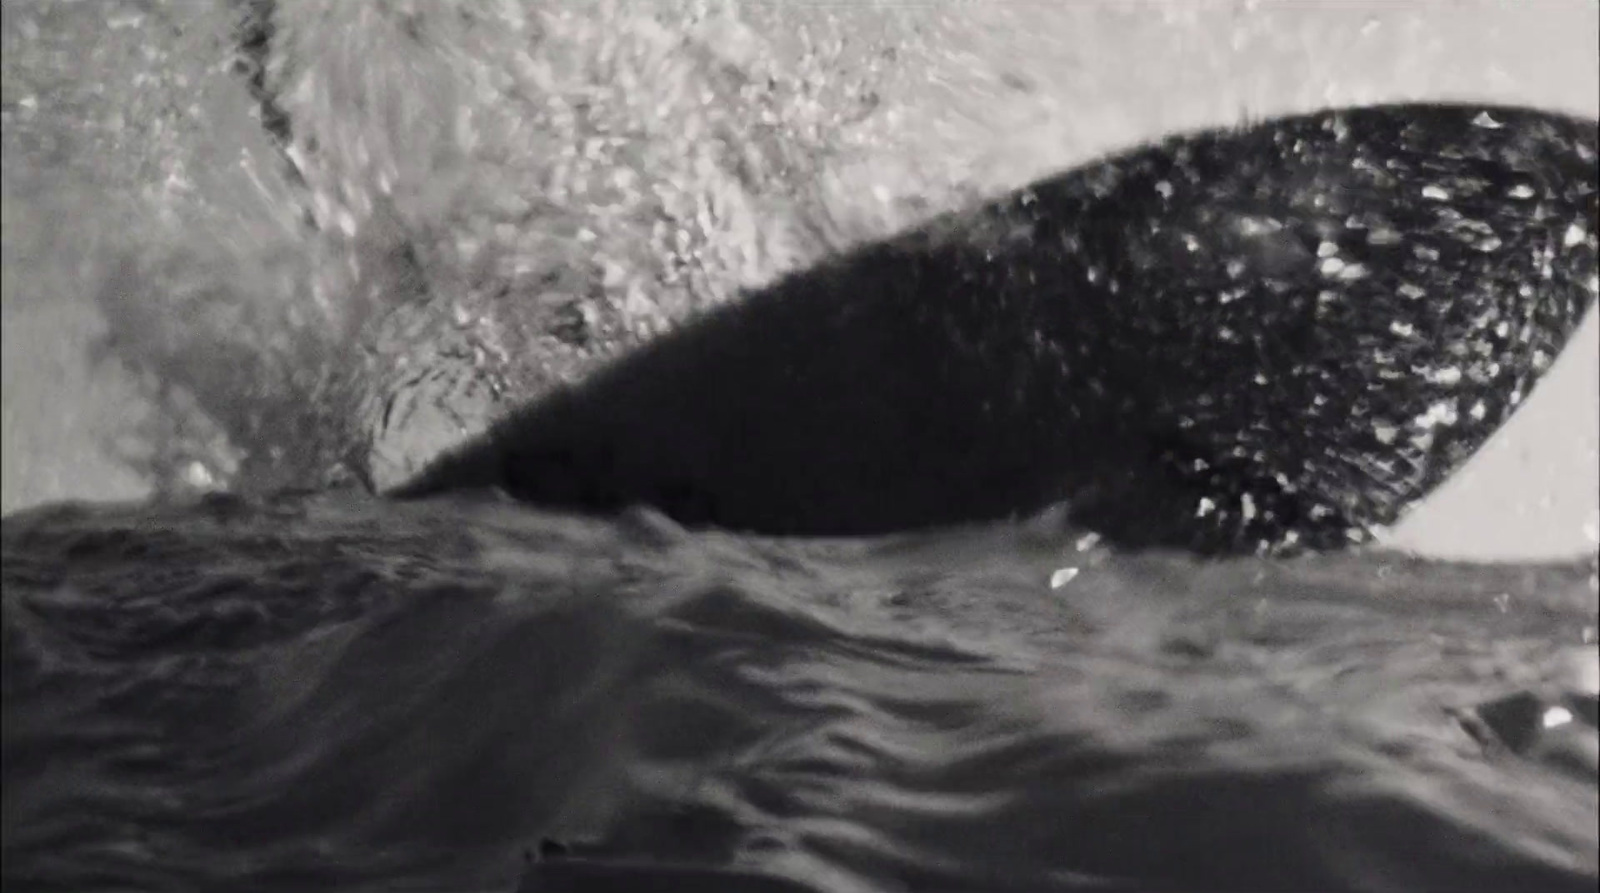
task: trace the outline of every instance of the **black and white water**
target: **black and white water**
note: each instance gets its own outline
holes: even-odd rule
[[[1353,554],[1292,562],[1117,555],[1048,521],[867,540],[799,541],[688,532],[646,510],[596,522],[483,499],[402,505],[345,495],[252,502],[217,496],[195,505],[43,509],[7,518],[4,531],[5,873],[7,889],[514,890],[525,849],[548,837],[596,858],[742,868],[791,877],[813,890],[1584,890],[1596,875],[1596,730],[1572,659],[1593,653],[1595,601],[1583,564],[1486,567]],[[1475,708],[1526,692],[1540,708],[1485,734]],[[615,889],[652,889],[648,872]]]
[[[8,515],[2,528],[0,877],[6,890],[509,891],[629,889],[979,890],[1592,890],[1597,876],[1596,594],[1592,559],[1488,565],[1436,563],[1370,548],[1290,559],[1125,549],[1059,513],[850,538],[783,538],[680,526],[678,503],[574,514],[459,489],[404,503],[345,490],[269,495],[281,483],[308,483],[300,457],[348,456],[369,419],[308,398],[371,375],[380,437],[426,399],[389,386],[450,379],[456,398],[476,397],[445,364],[464,350],[427,337],[370,368],[339,326],[275,327],[278,296],[227,263],[214,276],[156,275],[137,265],[99,300],[115,324],[121,361],[180,384],[248,454],[230,484],[258,495],[44,506]],[[1383,441],[1379,417],[1353,411],[1304,430],[1339,446],[1353,477],[1295,463],[1315,442],[1275,455],[1265,474],[1204,480],[1262,485],[1300,466],[1359,505],[1374,480],[1409,499],[1434,484],[1431,445],[1476,444],[1564,339],[1593,292],[1593,179],[1548,168],[1550,143],[1593,155],[1593,116],[1555,116],[1526,132],[1447,113],[1499,154],[1408,159],[1400,174],[1432,222],[1389,235],[1349,207],[1321,220],[1309,202],[1244,253],[1254,283],[1310,277],[1347,296],[1384,277],[1384,246],[1458,248],[1444,299],[1404,323],[1446,326],[1466,349],[1455,377],[1442,375],[1449,344],[1409,345],[1410,389],[1371,363],[1404,336],[1391,313],[1336,313],[1326,368],[1380,388],[1383,401],[1332,392],[1353,407],[1407,406],[1448,437]],[[659,130],[617,130],[640,97],[664,101],[673,132],[705,123],[671,104],[704,88],[734,119],[762,117],[738,61],[631,19],[589,31],[578,12],[545,15],[531,33],[483,29],[536,59],[484,106],[581,119],[605,131],[556,161],[535,208],[506,211],[539,246],[589,232],[585,256],[650,241],[650,218],[569,215],[625,170],[737,170],[751,196],[794,156],[712,119],[726,153],[683,150]],[[285,138],[321,148],[301,172],[316,196],[362,204],[361,176],[430,179],[408,154],[442,115],[374,113],[430,107],[427,85],[457,70],[416,50],[448,48],[474,25],[306,5],[283,54],[288,75],[374,76],[366,91],[316,78],[281,95]],[[750,206],[635,187],[615,207],[656,194],[683,248],[673,272],[694,296],[753,244]],[[1274,207],[1210,215],[1204,187],[1179,228],[1132,228],[1140,271],[1222,272],[1244,231],[1194,225],[1260,223]],[[646,71],[612,96],[562,81],[595,33],[623,36],[598,69],[620,84],[633,65]],[[633,287],[603,270],[578,282],[505,270],[511,291]],[[1274,446],[1219,412],[1196,444],[1207,449]],[[1467,402],[1448,424],[1427,410],[1453,381],[1469,381],[1487,404],[1481,419]],[[1244,375],[1232,397],[1279,412],[1294,401]],[[1206,332],[1175,324],[1156,365],[1181,369],[1180,343]],[[1522,292],[1548,264],[1563,291]],[[319,319],[308,288],[285,315]],[[1210,322],[1255,319],[1230,299]],[[1193,514],[1163,514],[1169,546]],[[313,207],[326,234],[349,209]],[[1482,195],[1459,170],[1489,165]],[[1341,275],[1327,260],[1364,264],[1372,276]],[[1295,183],[1294,170],[1267,165],[1263,180]],[[1444,276],[1405,254],[1406,276]],[[407,54],[381,57],[392,24]],[[1337,164],[1300,183],[1313,198]],[[570,851],[526,864],[546,840]],[[525,311],[542,326],[546,305],[496,304]],[[367,287],[384,271],[359,252]],[[1208,383],[1171,380],[1190,399]],[[1495,176],[1531,162],[1527,181]],[[1186,233],[1209,251],[1183,255]],[[424,250],[406,262],[444,264]]]

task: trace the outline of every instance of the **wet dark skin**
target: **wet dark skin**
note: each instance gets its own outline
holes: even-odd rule
[[[1401,104],[1320,112],[1170,138],[1061,173],[985,205],[827,261],[677,330],[582,383],[517,412],[483,439],[441,460],[396,494],[406,498],[490,485],[535,505],[600,512],[648,503],[686,524],[786,535],[861,535],[1023,515],[1065,502],[1074,520],[1127,547],[1177,547],[1209,555],[1336,548],[1363,541],[1445,480],[1508,418],[1569,338],[1596,297],[1597,123],[1538,110],[1468,104]]]

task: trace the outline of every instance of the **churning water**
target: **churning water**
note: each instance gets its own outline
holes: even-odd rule
[[[394,503],[346,489],[313,494],[181,496],[134,505],[57,504],[7,515],[3,530],[0,877],[6,890],[504,891],[650,889],[873,891],[1224,890],[1593,890],[1598,862],[1593,561],[1483,565],[1431,562],[1374,549],[1287,561],[1115,550],[1055,516],[863,539],[777,539],[686,529],[646,509],[587,519],[465,494]],[[352,476],[391,486],[450,440],[691,312],[943,209],[1162,133],[1284,110],[1457,92],[1527,103],[1510,74],[1571,62],[1523,13],[1469,40],[1468,14],[1183,4],[871,4],[840,18],[829,4],[596,4],[306,2],[240,41],[256,66],[247,80],[221,73],[204,16],[151,2],[114,15],[58,4],[6,13],[7,355],[47,342],[27,320],[88,310],[110,322],[109,357],[148,381],[160,438],[129,460],[155,478],[263,494]],[[107,496],[113,486],[68,462],[68,495]],[[14,251],[53,202],[66,209],[55,234]],[[63,189],[56,165],[94,169],[94,185]],[[135,400],[114,393],[86,411],[103,423]],[[1516,40],[1539,51],[1531,69],[1496,53]],[[111,67],[131,59],[159,70],[148,78]],[[28,479],[70,445],[48,443]],[[82,67],[94,88],[63,86]]]
[[[586,858],[683,863],[766,872],[821,890],[1588,890],[1597,871],[1593,694],[1585,718],[1578,642],[1593,635],[1594,599],[1581,564],[1505,567],[1435,564],[1373,552],[1286,562],[1118,555],[1050,520],[866,540],[783,541],[689,532],[648,511],[605,522],[546,514],[487,499],[400,504],[334,495],[253,502],[214,496],[197,505],[46,508],[7,518],[4,535],[5,871],[7,889],[515,890],[525,849],[548,837]],[[1520,694],[1532,713],[1508,719],[1484,704]],[[647,870],[616,889],[658,889]]]

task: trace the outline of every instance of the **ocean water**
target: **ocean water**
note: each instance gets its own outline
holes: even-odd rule
[[[752,889],[756,873],[815,890],[1590,890],[1596,862],[1595,598],[1584,562],[1495,566],[1434,563],[1376,551],[1307,559],[1202,561],[1174,553],[1116,554],[1056,517],[861,540],[772,540],[686,530],[644,509],[608,521],[543,513],[487,497],[393,503],[339,493],[254,500],[218,495],[193,503],[47,507],[7,517],[4,528],[4,877],[6,890],[517,890],[526,851],[546,839],[570,847],[566,876],[550,861],[521,890],[665,889],[661,864],[740,872],[673,889]],[[633,867],[615,887],[583,886],[619,861]]]
[[[7,890],[503,891],[653,889],[868,891],[1229,890],[1591,890],[1600,874],[1600,740],[1595,721],[1597,600],[1593,561],[1436,562],[1375,548],[1288,560],[1116,551],[1056,516],[862,539],[772,539],[682,528],[648,509],[586,519],[464,494],[403,503],[320,486],[351,471],[382,489],[513,405],[596,368],[607,350],[844,247],[1166,132],[1341,104],[1462,96],[1594,115],[1592,4],[1531,14],[1494,4],[1309,7],[1304,4],[951,4],[474,3],[434,19],[411,4],[284,3],[260,87],[277,93],[277,119],[230,70],[225,17],[195,3],[6,7],[5,519],[0,539],[0,886]],[[1562,554],[1577,525],[1492,501],[1476,517],[1525,550]],[[1584,469],[1504,489],[1586,494]],[[1528,443],[1570,441],[1576,401]]]

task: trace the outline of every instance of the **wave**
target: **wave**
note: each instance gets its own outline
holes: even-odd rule
[[[607,521],[550,514],[479,497],[400,503],[335,494],[121,506],[59,506],[7,517],[4,527],[4,876],[7,889],[513,890],[529,846],[560,840],[581,864],[673,865],[765,876],[820,890],[1591,889],[1597,873],[1593,697],[1571,661],[1591,661],[1597,601],[1583,563],[1487,566],[1429,562],[1374,550],[1304,559],[1203,562],[1177,553],[1112,551],[1049,519],[865,539],[793,541],[688,531],[647,510]],[[1516,696],[1539,706],[1518,721],[1497,718],[1492,705]],[[1079,572],[1054,590],[1051,575],[1065,563]]]

